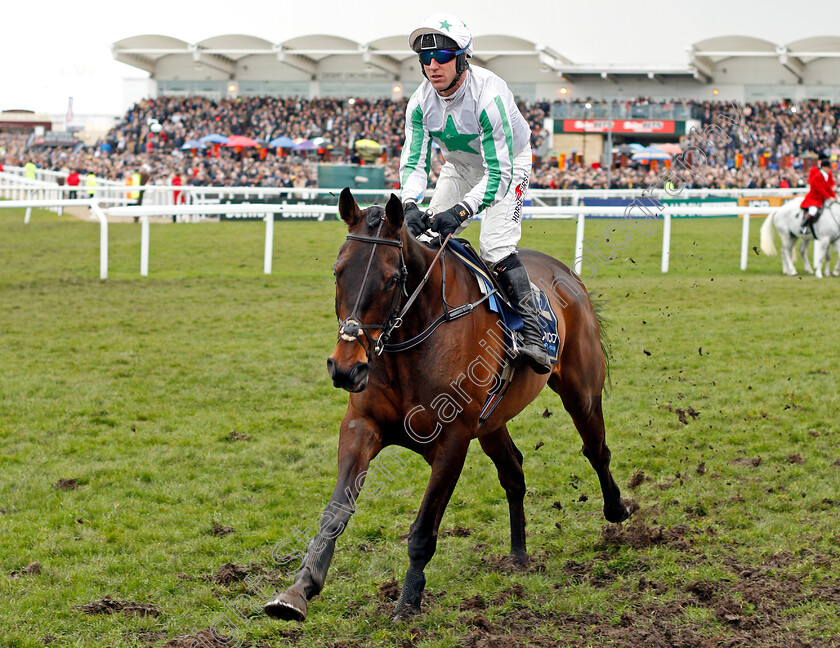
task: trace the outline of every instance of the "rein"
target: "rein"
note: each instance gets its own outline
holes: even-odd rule
[[[339,336],[346,341],[357,341],[365,350],[369,362],[371,358],[371,348],[378,357],[383,352],[396,353],[410,349],[422,343],[442,324],[468,314],[477,306],[489,298],[496,290],[491,291],[475,302],[469,302],[451,310],[446,300],[446,264],[441,260],[442,280],[442,301],[444,312],[437,318],[422,332],[406,341],[393,344],[387,344],[394,331],[402,325],[404,317],[413,304],[428,281],[435,266],[443,256],[451,234],[446,237],[421,281],[398,313],[400,296],[406,293],[405,286],[408,273],[403,254],[403,244],[401,240],[386,239],[379,236],[383,222],[374,236],[348,234],[346,239],[369,243],[373,245],[357,300],[350,315],[344,320],[340,320]],[[399,286],[394,295],[387,319],[383,325],[362,324],[359,320],[353,318],[361,300],[377,244],[391,245],[400,248],[400,269]],[[384,329],[381,335],[374,341],[368,334],[367,329]],[[362,334],[368,341],[367,346],[362,339]]]

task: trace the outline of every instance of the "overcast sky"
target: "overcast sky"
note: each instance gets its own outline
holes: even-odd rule
[[[391,2],[380,0],[260,0],[181,2],[176,0],[131,2],[90,0],[80,3],[52,0],[5,0],[2,12],[2,34],[0,38],[0,110],[22,108],[44,113],[65,113],[69,96],[73,96],[75,114],[119,114],[122,110],[122,78],[148,76],[140,70],[114,61],[109,46],[122,38],[144,34],[162,34],[193,42],[221,34],[243,33],[278,42],[297,36],[322,33],[341,35],[360,42],[408,32],[427,15],[443,9],[461,16],[476,35],[507,34],[546,44],[577,63],[659,63],[663,65],[687,65],[686,47],[693,42],[714,36],[745,34],[784,44],[809,36],[840,35],[840,0],[767,0],[757,3],[740,0],[633,0],[529,0],[522,2],[491,0],[449,0],[442,4]]]

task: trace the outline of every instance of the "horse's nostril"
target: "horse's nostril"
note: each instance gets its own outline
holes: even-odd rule
[[[327,358],[327,367],[328,373],[331,378],[335,378],[336,370],[336,364],[333,358]]]

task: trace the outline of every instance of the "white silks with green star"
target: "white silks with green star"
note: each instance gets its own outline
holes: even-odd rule
[[[421,201],[427,186],[433,140],[438,144],[447,163],[451,163],[463,178],[475,178],[476,182],[463,200],[476,214],[500,201],[511,188],[513,158],[530,144],[530,127],[520,112],[506,83],[492,72],[476,66],[470,66],[463,84],[450,98],[440,97],[428,80],[424,81],[408,102],[406,117],[406,137],[401,156],[400,171],[402,200]]]

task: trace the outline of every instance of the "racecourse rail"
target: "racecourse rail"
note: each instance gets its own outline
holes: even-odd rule
[[[257,203],[221,204],[223,199],[264,200],[270,197],[302,200],[325,195],[335,196],[338,190],[301,188],[205,187],[147,185],[131,187],[114,182],[98,184],[94,187],[70,187],[58,185],[59,174],[33,179],[22,178],[22,168],[8,169],[0,174],[0,202],[0,208],[21,208],[26,210],[24,222],[29,224],[32,208],[60,210],[66,207],[87,207],[100,224],[100,279],[106,279],[108,274],[108,218],[132,218],[141,222],[141,246],[140,275],[149,276],[150,217],[171,217],[174,221],[201,220],[211,215],[262,215],[265,225],[264,274],[272,274],[275,214],[307,215],[322,220],[328,215],[337,215],[337,207],[332,205]],[[530,190],[526,197],[536,204],[523,206],[523,217],[534,219],[577,219],[574,265],[575,272],[581,274],[586,215],[611,216],[628,219],[628,207],[579,204],[587,198],[642,198],[641,190]],[[771,208],[724,205],[663,204],[656,207],[649,205],[645,211],[663,219],[661,272],[668,273],[670,254],[671,220],[673,216],[731,217],[735,212],[743,218],[740,269],[747,269],[750,215],[766,215]],[[748,189],[720,190],[696,189],[679,192],[680,199],[703,198],[709,196],[749,197],[786,196],[803,193],[803,189]],[[388,194],[387,190],[358,190],[353,191],[359,196],[381,197]],[[136,201],[129,196],[134,192],[143,192],[143,205],[127,205]],[[675,197],[658,190],[646,196],[662,200]],[[186,204],[173,204],[176,191]],[[82,199],[65,197],[80,193],[88,197]],[[565,205],[551,203],[570,202]],[[117,205],[106,208],[102,205]]]

